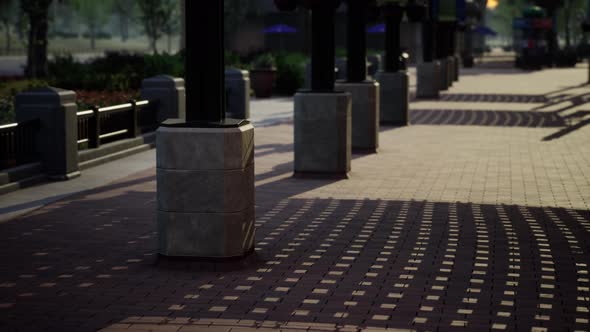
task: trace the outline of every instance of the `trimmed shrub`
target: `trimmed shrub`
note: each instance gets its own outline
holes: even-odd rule
[[[296,53],[288,53],[284,54],[281,54],[276,57],[277,74],[276,85],[276,93],[287,95],[293,95],[298,89],[303,88],[305,76],[305,65],[308,60],[305,55]]]

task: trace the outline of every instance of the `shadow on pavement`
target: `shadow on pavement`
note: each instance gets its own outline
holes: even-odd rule
[[[449,110],[437,109],[435,110],[413,110],[410,112],[411,116],[411,123],[421,125],[457,125],[480,126],[498,126],[521,127],[560,127],[565,125],[564,119],[555,114],[539,112],[523,111],[505,111],[483,110]]]
[[[0,258],[4,263],[0,269],[1,331],[28,330],[93,331],[118,323],[129,317],[224,319],[288,322],[292,321],[380,327],[413,328],[415,317],[427,315],[419,309],[428,304],[436,309],[421,326],[429,330],[450,326],[454,320],[466,320],[472,329],[488,330],[502,301],[510,300],[518,304],[507,329],[526,330],[543,323],[530,319],[530,312],[538,311],[538,292],[548,282],[556,287],[541,292],[554,294],[553,309],[565,314],[555,323],[561,328],[574,328],[577,312],[578,263],[586,263],[590,246],[586,232],[590,226],[588,211],[503,205],[412,201],[315,199],[292,199],[291,179],[272,183],[257,189],[257,253],[246,260],[224,263],[164,262],[156,258],[155,194],[153,184],[138,182],[128,187],[114,187],[94,198],[80,195],[59,205],[45,208],[44,213],[25,217],[19,221],[0,225]],[[468,306],[474,311],[473,320],[457,311],[466,306],[464,298],[481,299]],[[326,181],[297,181],[299,192],[322,185]],[[551,260],[552,273],[545,269],[547,260]],[[434,296],[439,300],[430,303],[426,298]],[[540,275],[553,277],[550,283]],[[479,292],[473,294],[474,281]]]

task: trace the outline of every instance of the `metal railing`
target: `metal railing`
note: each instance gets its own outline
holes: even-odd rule
[[[88,110],[77,112],[78,122],[78,138],[77,142],[80,150],[88,148],[98,148],[102,144],[112,142],[120,139],[136,137],[141,134],[155,130],[158,126],[157,111],[157,106],[155,101],[141,100],[118,105],[100,108],[94,107]]]
[[[38,155],[36,143],[36,136],[39,130],[39,120],[31,120],[25,122],[8,124],[0,126],[0,169],[5,169],[21,165],[38,160]]]

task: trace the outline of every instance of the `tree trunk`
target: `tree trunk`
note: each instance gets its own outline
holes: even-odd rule
[[[30,21],[29,41],[27,53],[27,66],[25,72],[26,76],[30,78],[42,78],[47,76],[48,69],[47,64],[47,47],[48,43],[47,39],[48,27],[48,8],[51,1],[47,1],[42,4],[47,6],[44,9],[32,11],[28,13]]]
[[[5,23],[5,50],[7,55],[9,55],[11,50],[11,43],[10,28],[10,24],[6,22]]]
[[[89,30],[90,44],[91,50],[95,50],[96,46],[96,27],[94,24],[90,24],[89,26]]]
[[[566,48],[570,49],[571,45],[571,31],[570,27],[571,13],[572,7],[571,2],[568,1],[565,10],[564,18],[565,20],[565,28]]]
[[[172,32],[169,31],[167,34],[167,47],[168,53],[172,53]]]
[[[128,17],[125,15],[120,14],[120,26],[121,40],[124,42],[128,40]]]
[[[156,54],[158,53],[157,48],[157,39],[152,37],[150,41],[151,47],[153,53]]]
[[[184,50],[185,49],[186,41],[186,31],[185,12],[185,0],[180,0],[181,2],[181,16],[180,14],[181,20],[181,28],[180,35],[181,33],[180,40],[180,50]]]

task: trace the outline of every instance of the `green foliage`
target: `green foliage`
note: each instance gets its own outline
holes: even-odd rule
[[[299,89],[303,87],[305,75],[305,67],[308,59],[305,55],[297,53],[287,53],[283,54],[277,55],[276,60],[277,69],[276,90],[279,94],[292,95]]]
[[[56,56],[49,64],[50,85],[66,89],[77,90],[91,90],[124,91],[139,89],[144,78],[162,74],[174,76],[184,76],[184,64],[181,55],[158,54],[150,55],[132,54],[128,53],[108,52],[105,57],[96,59],[86,63],[76,62],[71,55]]]
[[[255,69],[271,69],[276,68],[276,60],[274,56],[272,54],[268,53],[264,53],[256,57],[252,63],[252,67]]]
[[[140,18],[146,34],[150,40],[150,45],[153,52],[157,53],[156,43],[162,36],[164,34],[170,33],[173,26],[174,16],[178,9],[178,0],[139,0],[138,4],[141,12]]]
[[[236,53],[231,51],[226,50],[225,53],[225,66],[228,67],[236,68],[244,70],[248,70],[250,69],[250,65],[246,63],[243,62],[239,54]]]
[[[164,74],[176,77],[184,77],[184,61],[181,56],[177,55],[172,55],[164,53],[164,54],[147,55],[144,57],[145,63],[145,73],[146,77],[149,77],[161,74]]]

